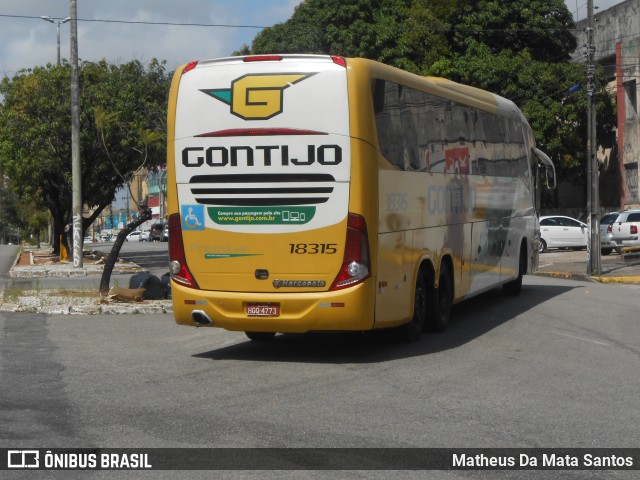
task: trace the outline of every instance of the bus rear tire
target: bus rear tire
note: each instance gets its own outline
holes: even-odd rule
[[[414,300],[414,312],[411,321],[401,326],[397,329],[400,338],[403,342],[410,343],[417,341],[420,337],[424,328],[427,311],[427,293],[428,291],[426,282],[422,273],[419,271],[416,281]]]
[[[452,301],[452,280],[448,265],[447,263],[443,262],[440,268],[440,274],[438,284],[438,289],[432,286],[428,289],[427,302],[427,316],[425,326],[425,330],[431,332],[440,332],[445,331],[449,323]]]
[[[522,287],[522,282],[524,274],[526,274],[527,266],[526,248],[522,248],[520,253],[519,266],[519,271],[518,276],[516,279],[504,284],[503,287],[503,291],[506,295],[511,296],[517,296],[520,294]]]
[[[260,342],[264,342],[269,341],[273,339],[275,335],[275,332],[245,332],[245,334],[250,340]]]

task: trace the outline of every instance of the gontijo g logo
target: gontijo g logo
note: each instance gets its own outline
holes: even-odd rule
[[[230,106],[231,113],[245,120],[263,120],[271,118],[283,112],[283,90],[316,74],[314,73],[280,73],[278,74],[248,74],[233,81],[230,89],[203,89],[202,92]]]

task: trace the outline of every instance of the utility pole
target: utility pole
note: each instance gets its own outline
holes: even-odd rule
[[[73,233],[73,264],[75,268],[83,268],[82,202],[81,171],[80,146],[80,119],[79,96],[78,54],[77,35],[77,7],[76,0],[70,0],[70,16],[71,20],[70,29],[71,74],[71,117],[72,137],[71,141],[72,161],[72,201]]]
[[[587,275],[599,275],[601,271],[601,260],[599,218],[599,177],[596,153],[597,149],[596,126],[595,77],[595,58],[594,31],[595,25],[593,0],[587,0],[588,22],[586,32],[587,41],[585,50],[586,56],[587,109],[587,144],[588,218],[588,228],[589,229]]]

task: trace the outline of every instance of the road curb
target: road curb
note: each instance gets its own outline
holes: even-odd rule
[[[79,305],[52,305],[42,306],[30,304],[14,303],[8,303],[0,304],[0,312],[27,313],[38,313],[48,315],[119,315],[124,314],[128,315],[139,314],[143,315],[166,314],[173,314],[173,307],[171,301],[149,301],[154,303],[130,304],[125,303],[121,304]]]
[[[567,279],[592,282],[605,283],[611,283],[618,284],[616,283],[631,284],[640,284],[640,276],[618,276],[614,277],[596,276],[591,276],[586,274],[581,274],[565,272],[535,272],[534,275],[539,276],[563,279]]]
[[[640,276],[623,276],[621,277],[594,277],[598,282],[605,283],[621,283],[640,284]]]

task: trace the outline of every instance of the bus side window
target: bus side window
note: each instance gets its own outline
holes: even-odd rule
[[[433,173],[443,173],[445,166],[445,140],[446,136],[445,125],[446,105],[449,104],[448,100],[443,99],[427,93],[420,92],[417,120],[417,143],[420,154],[421,169]]]
[[[380,149],[384,157],[397,168],[404,170],[404,157],[402,135],[401,116],[400,112],[399,91],[398,85],[381,80],[376,80],[373,95],[376,127]]]
[[[525,138],[522,124],[513,119],[509,120],[509,137],[513,158],[513,167],[512,172],[514,177],[523,178],[528,178],[530,173],[527,155],[527,148],[525,142]]]
[[[418,134],[419,130],[418,119],[418,114],[421,104],[421,92],[406,87],[401,89],[400,101],[401,123],[403,143],[404,170],[415,171],[424,170],[425,163],[419,153],[419,147]]]
[[[375,114],[383,113],[384,109],[385,86],[386,82],[380,79],[375,79],[372,83],[373,102],[374,110]]]

